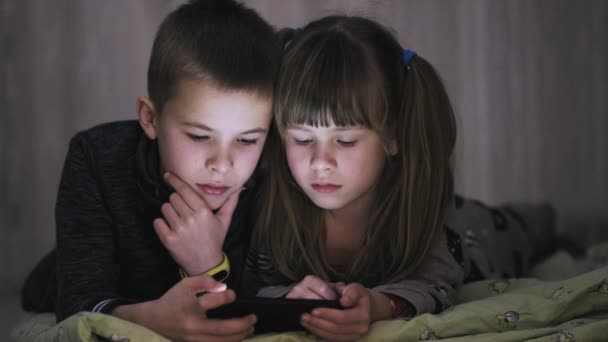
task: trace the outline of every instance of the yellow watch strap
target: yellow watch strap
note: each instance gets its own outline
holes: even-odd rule
[[[216,281],[223,281],[227,279],[230,273],[230,264],[227,255],[223,252],[223,260],[221,263],[209,270],[202,274],[213,277]],[[190,276],[180,267],[179,272],[182,279]]]

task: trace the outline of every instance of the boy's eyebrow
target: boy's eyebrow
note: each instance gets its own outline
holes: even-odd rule
[[[245,134],[260,133],[266,133],[267,131],[267,129],[261,128],[256,128],[254,129],[249,130],[242,132],[241,133],[241,134]]]
[[[212,128],[206,125],[200,123],[192,122],[184,122],[184,125],[189,126],[190,126],[204,130],[209,131],[214,131]]]
[[[207,131],[213,132],[216,131],[212,128],[204,124],[195,122],[184,122],[184,125],[193,127],[201,129]],[[260,127],[248,130],[247,130],[240,133],[241,134],[264,133],[268,132],[266,131],[268,130],[263,128]]]

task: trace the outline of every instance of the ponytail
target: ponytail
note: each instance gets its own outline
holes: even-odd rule
[[[393,176],[402,178],[398,210],[400,217],[398,225],[407,227],[405,241],[404,257],[395,264],[393,269],[400,278],[420,265],[434,241],[443,223],[444,214],[453,197],[453,174],[450,160],[455,145],[456,129],[453,111],[442,83],[435,69],[423,58],[406,49],[403,55],[401,101],[396,127],[400,127],[399,131],[394,132],[400,153],[397,161],[399,173]]]

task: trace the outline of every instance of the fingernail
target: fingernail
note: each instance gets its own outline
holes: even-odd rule
[[[226,290],[227,289],[227,285],[224,283],[219,283],[215,285],[210,291],[215,292],[222,292]]]

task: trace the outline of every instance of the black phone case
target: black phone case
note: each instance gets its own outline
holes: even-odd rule
[[[316,300],[296,299],[274,298],[244,298],[235,300],[237,301],[207,311],[207,318],[218,318],[222,319],[229,318],[242,317],[252,313],[257,315],[257,321],[255,328],[255,333],[278,332],[301,330],[305,329],[299,324],[301,315],[319,307],[341,309],[340,303],[336,300]]]

